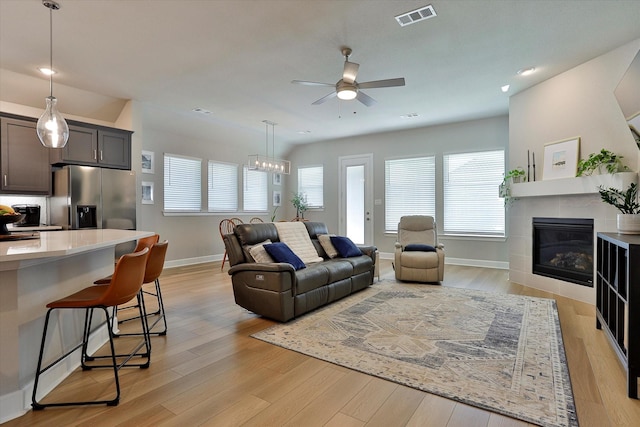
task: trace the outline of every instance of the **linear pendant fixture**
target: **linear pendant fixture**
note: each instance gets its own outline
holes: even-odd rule
[[[291,162],[289,161],[275,158],[275,123],[268,120],[262,120],[265,124],[266,144],[266,155],[254,154],[248,156],[248,169],[277,173],[288,175],[290,174],[290,168]],[[272,136],[273,156],[269,156],[269,125],[272,129]]]
[[[50,95],[46,99],[46,109],[39,119],[36,128],[38,137],[43,146],[50,148],[61,148],[65,146],[69,137],[69,128],[64,118],[57,109],[57,100],[53,95],[53,72],[49,75],[50,81]],[[50,70],[53,70],[53,43],[52,14],[54,10],[58,10],[61,6],[53,0],[42,0],[43,5],[49,9],[50,19]]]

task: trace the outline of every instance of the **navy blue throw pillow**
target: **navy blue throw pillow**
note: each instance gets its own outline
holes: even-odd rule
[[[436,252],[436,248],[430,245],[424,244],[409,244],[404,247],[404,251],[413,251],[432,252]]]
[[[347,237],[339,236],[331,236],[330,238],[331,242],[340,256],[344,258],[360,256],[362,253],[360,249]]]
[[[292,265],[295,270],[304,269],[306,266],[302,260],[283,242],[278,242],[269,244],[262,245],[266,251],[273,259],[276,262],[288,263]]]

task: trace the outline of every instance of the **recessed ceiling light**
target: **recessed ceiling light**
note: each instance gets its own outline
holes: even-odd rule
[[[518,70],[517,73],[518,75],[527,76],[535,72],[535,67],[529,67]]]
[[[41,67],[37,69],[42,73],[48,76],[55,74],[56,74],[56,71],[51,69],[47,67]]]
[[[505,85],[501,86],[502,93],[503,92],[507,93],[510,87],[510,85],[506,84],[508,85]]]

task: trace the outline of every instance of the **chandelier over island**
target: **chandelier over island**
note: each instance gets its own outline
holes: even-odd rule
[[[251,170],[257,170],[282,174],[289,175],[291,162],[287,160],[277,159],[275,156],[275,123],[268,120],[262,120],[265,124],[266,146],[265,155],[253,154],[248,156],[248,168]],[[271,126],[272,132],[272,156],[269,156],[269,126]]]

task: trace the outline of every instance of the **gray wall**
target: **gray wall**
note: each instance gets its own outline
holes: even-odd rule
[[[349,138],[294,147],[289,156],[295,168],[299,166],[324,164],[325,207],[324,211],[313,211],[305,213],[305,218],[326,222],[331,231],[338,232],[338,157],[343,156],[373,153],[374,161],[374,199],[382,199],[383,205],[374,206],[374,243],[382,253],[392,253],[396,235],[384,234],[384,163],[385,159],[419,155],[436,155],[437,220],[439,229],[442,230],[442,154],[500,148],[507,149],[508,143],[508,119],[506,115],[478,120]],[[445,244],[447,257],[451,261],[459,260],[460,262],[484,265],[500,265],[508,260],[506,244],[503,239],[449,238],[443,236],[441,241]],[[293,173],[289,181],[290,188],[297,189],[297,176]]]

